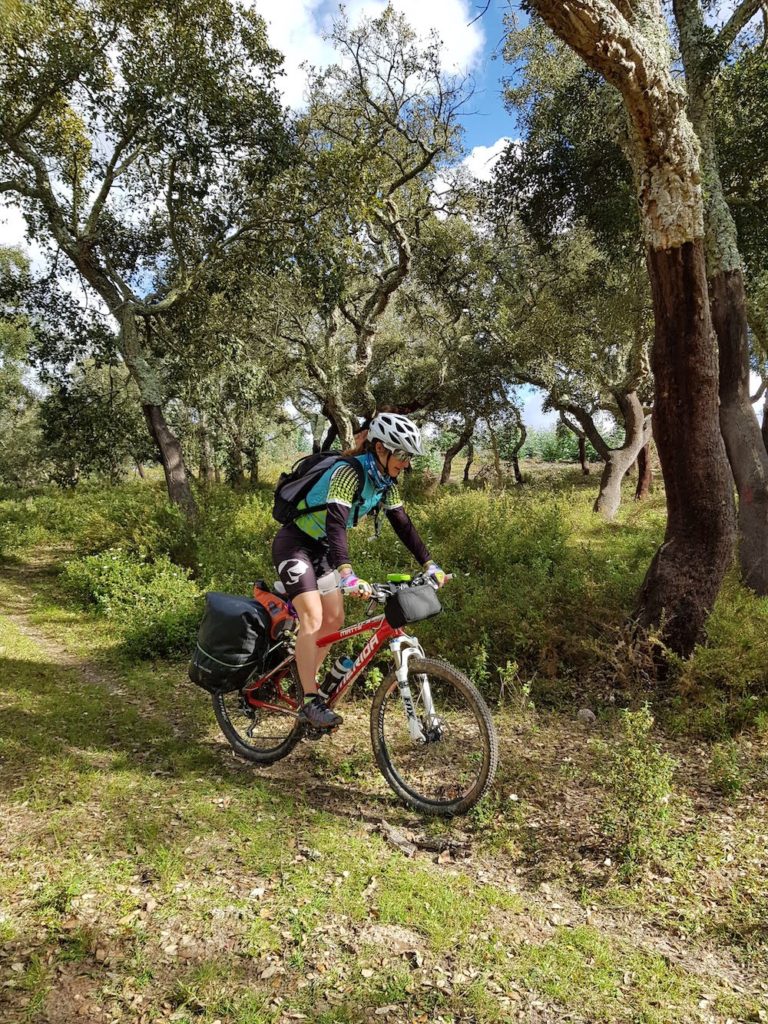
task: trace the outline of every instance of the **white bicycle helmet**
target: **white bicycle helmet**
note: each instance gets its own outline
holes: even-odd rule
[[[420,431],[413,421],[402,415],[391,413],[380,413],[373,418],[368,429],[367,440],[371,442],[380,441],[390,452],[401,451],[410,456],[423,455]]]

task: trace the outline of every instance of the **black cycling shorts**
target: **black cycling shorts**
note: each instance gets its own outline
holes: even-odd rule
[[[314,591],[328,592],[337,586],[328,558],[328,546],[326,540],[316,540],[310,537],[295,525],[289,524],[280,529],[274,539],[272,549],[273,563],[289,597]]]

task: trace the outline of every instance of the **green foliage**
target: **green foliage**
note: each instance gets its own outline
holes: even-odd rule
[[[757,598],[740,585],[733,574],[725,582],[707,626],[708,643],[696,648],[691,658],[682,668],[683,683],[717,688],[735,695],[750,690],[768,691],[768,598]]]
[[[673,778],[678,762],[660,750],[651,737],[654,721],[648,705],[637,711],[623,710],[619,714],[617,735],[609,741],[598,740],[593,743],[598,763],[593,776],[605,789],[606,797],[602,821],[602,827],[616,854],[627,867],[647,861],[663,854],[672,817],[671,806]]]
[[[538,476],[530,485],[501,494],[440,488],[426,500],[414,482],[406,507],[435,557],[455,577],[442,593],[443,614],[415,628],[426,647],[465,669],[487,696],[496,700],[504,687],[524,709],[530,699],[542,709],[588,691],[593,670],[608,657],[664,528],[663,499],[627,507],[609,527],[591,513],[595,485],[576,470]],[[111,618],[120,636],[137,636],[129,645],[136,653],[181,650],[197,615],[192,597],[211,589],[246,594],[255,578],[275,579],[270,547],[278,526],[271,517],[271,487],[242,492],[217,484],[199,492],[200,518],[192,534],[177,509],[167,503],[160,479],[110,487],[82,484],[64,493],[51,487],[30,493],[0,492],[0,557],[11,558],[34,548],[64,549],[79,560],[108,552],[104,565],[121,566],[146,588],[153,563],[165,567],[142,600],[142,620],[133,624],[127,608]],[[727,581],[709,624],[709,645],[697,649],[690,661],[674,667],[678,697],[659,706],[667,729],[721,739],[752,724],[761,712],[768,713],[766,637],[768,633],[768,601],[752,594],[732,578]],[[383,579],[388,571],[412,571],[414,563],[384,520],[378,540],[369,521],[349,533],[352,562],[367,579]],[[363,613],[359,605],[350,602],[346,611],[352,621]],[[102,562],[87,563],[89,581]],[[167,621],[169,637],[158,635]],[[96,602],[86,586],[83,596]],[[192,580],[180,566],[192,568]]]
[[[578,439],[572,431],[564,429],[529,431],[525,442],[520,451],[520,457],[545,462],[577,462],[579,457],[578,450]],[[624,439],[624,430],[615,429],[604,437],[610,448],[622,446]],[[586,442],[587,461],[601,464],[601,460],[591,443]]]
[[[197,560],[199,575],[206,588],[245,593],[256,578],[263,578],[270,582],[276,577],[271,556],[271,544],[278,527],[271,514],[273,492],[271,487],[240,495],[228,487],[212,487],[202,498],[201,520],[196,539]]]
[[[713,784],[716,788],[726,795],[731,796],[738,794],[744,787],[744,777],[739,746],[732,738],[717,744],[713,747],[710,773]]]
[[[64,493],[49,487],[21,498],[16,491],[0,501],[0,551],[26,548],[39,543],[65,544],[79,555],[92,554],[110,548],[120,548],[147,559],[164,553],[178,562],[188,558],[190,541],[188,528],[178,508],[169,504],[160,486],[150,486],[138,482],[117,487],[103,487],[93,484],[83,485]]]
[[[722,740],[756,723],[768,710],[768,599],[758,597],[739,583],[736,574],[732,573],[726,579],[707,624],[707,643],[696,647],[690,659],[676,664],[678,695],[665,710],[665,723],[670,730],[714,740]]]
[[[57,383],[41,403],[40,416],[42,433],[41,446],[51,461],[50,478],[59,484],[72,485],[83,475],[100,474],[115,483],[122,477],[129,465],[155,461],[156,453],[141,412],[138,395],[126,372],[115,367],[99,367],[86,365],[72,372],[68,380]]]
[[[189,572],[174,565],[165,555],[152,562],[145,562],[125,551],[115,549],[68,562],[61,576],[63,586],[84,604],[92,604],[102,614],[114,620],[121,629],[127,653],[135,657],[155,657],[186,652],[191,647],[201,612],[200,590],[189,578]]]
[[[643,508],[643,522],[626,524],[607,547],[591,540],[593,487],[559,488],[544,483],[498,496],[477,492],[440,491],[432,500],[408,500],[409,511],[436,558],[457,577],[444,592],[444,614],[417,627],[426,644],[471,672],[480,636],[486,635],[486,674],[476,679],[489,696],[498,696],[500,681],[496,668],[514,660],[524,681],[536,677],[536,685],[554,675],[579,671],[594,660],[594,636],[606,623],[622,620],[663,527],[650,507]],[[271,517],[272,488],[241,492],[217,485],[200,492],[200,518],[192,536],[179,512],[166,501],[160,484],[136,482],[113,487],[79,486],[66,492],[49,489],[23,497],[17,493],[0,500],[0,548],[7,556],[40,545],[69,548],[78,557],[116,550],[147,564],[166,556],[174,563],[192,566],[200,592],[213,589],[245,594],[255,578],[275,579],[270,547],[278,526]],[[370,579],[383,579],[390,570],[413,570],[413,562],[384,520],[378,541],[369,522],[350,532],[350,550],[355,565]],[[350,604],[349,614],[358,615],[360,606]]]

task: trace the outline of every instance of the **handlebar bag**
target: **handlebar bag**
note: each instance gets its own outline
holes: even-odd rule
[[[435,589],[430,585],[423,585],[399,590],[389,596],[385,602],[384,611],[387,622],[394,628],[400,628],[406,624],[420,621],[433,617],[441,612],[442,608]]]
[[[251,675],[262,668],[269,643],[270,618],[266,610],[258,602],[242,597],[213,592],[205,596],[205,611],[198,633],[197,641],[188,670],[190,680],[212,694],[235,691],[243,687]]]

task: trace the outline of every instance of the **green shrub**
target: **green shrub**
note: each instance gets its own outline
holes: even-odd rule
[[[597,762],[592,776],[605,789],[605,801],[602,818],[603,831],[618,859],[629,867],[663,855],[672,818],[672,784],[677,762],[661,751],[651,738],[654,720],[647,705],[638,711],[624,710],[619,713],[617,735],[609,742],[598,740],[592,742]]]
[[[740,584],[735,574],[731,574],[725,581],[707,625],[707,643],[696,648],[694,654],[682,669],[682,683],[702,687],[712,686],[735,695],[747,692],[768,692],[768,598],[760,598]]]
[[[0,561],[6,560],[34,547],[48,544],[51,538],[44,524],[35,516],[35,499],[30,496],[22,498],[10,495],[0,500]]]
[[[768,599],[757,596],[739,582],[733,571],[726,579],[707,624],[707,642],[696,648],[689,660],[675,663],[678,694],[665,710],[665,727],[672,732],[698,736],[711,740],[722,740],[758,724],[763,716],[768,715]]]
[[[119,548],[133,552],[143,558],[153,558],[164,553],[176,561],[189,561],[191,540],[189,529],[180,510],[169,503],[163,487],[137,482],[113,487],[100,486],[88,483],[64,492],[50,487],[18,499],[9,498],[0,502],[0,548],[28,548],[40,544],[67,546],[80,556],[114,548]]]
[[[744,787],[744,778],[739,747],[735,740],[731,739],[713,746],[710,773],[714,787],[727,796],[733,796],[739,793]]]
[[[278,525],[272,517],[273,489],[265,488],[246,493],[239,493],[226,486],[215,486],[201,496],[199,523],[196,539],[198,573],[206,588],[237,593],[248,593],[252,582],[258,578],[265,578],[268,583],[276,578],[271,555],[271,547]]]
[[[102,614],[114,620],[119,627],[127,653],[134,657],[164,656],[187,651],[191,647],[201,612],[201,596],[198,587],[189,577],[189,571],[174,564],[165,556],[151,562],[142,561],[135,555],[119,549],[112,550],[68,562],[62,575],[62,585],[84,604],[92,604]]]

